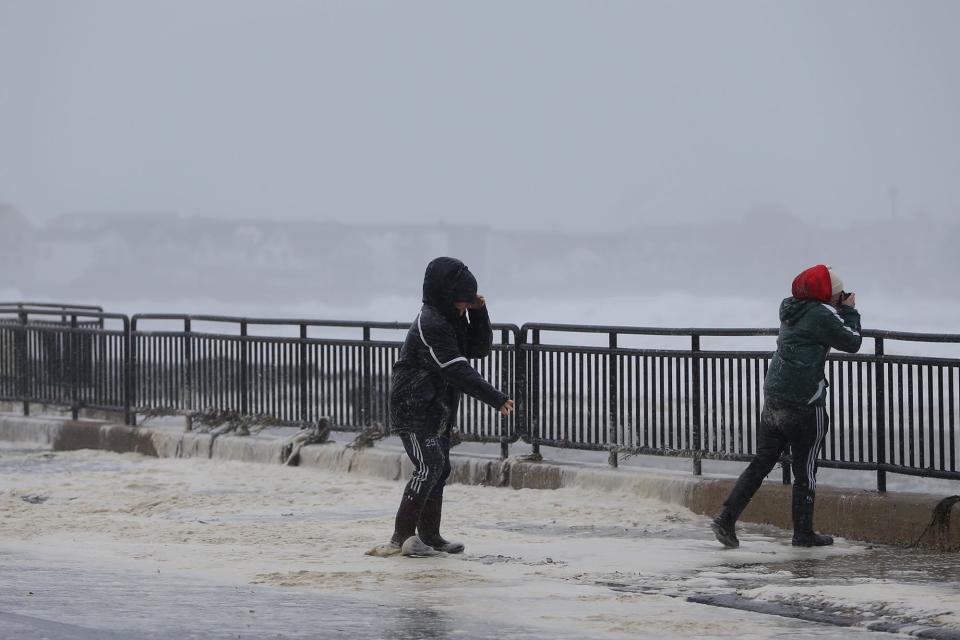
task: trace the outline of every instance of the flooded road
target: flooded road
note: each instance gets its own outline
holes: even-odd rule
[[[376,602],[304,590],[220,584],[183,575],[147,574],[137,571],[54,566],[39,559],[0,553],[0,640],[81,640],[142,638],[146,640],[175,640],[245,638],[332,638],[387,638],[395,640],[440,639],[456,637],[486,639],[512,638],[518,640],[542,638],[542,631],[472,619],[400,598]],[[581,635],[558,633],[551,637],[574,639]]]
[[[87,451],[58,453],[0,448],[0,640],[11,638],[400,638],[822,638],[879,637],[872,629],[960,639],[960,562],[957,555],[869,546],[842,541],[828,549],[793,549],[788,532],[749,524],[741,529],[742,548],[725,551],[711,538],[706,519],[676,506],[621,493],[568,489],[544,491],[453,485],[447,488],[443,526],[447,537],[466,541],[466,554],[425,559],[369,557],[363,551],[388,539],[401,484],[358,475],[224,461],[165,459]]]

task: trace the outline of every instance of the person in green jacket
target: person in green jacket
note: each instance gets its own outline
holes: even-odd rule
[[[763,384],[765,397],[757,438],[757,452],[723,504],[721,512],[712,520],[711,527],[718,541],[730,548],[739,547],[735,523],[789,444],[792,451],[793,486],[792,511],[794,531],[792,545],[804,547],[832,545],[832,537],[813,532],[813,518],[816,484],[817,460],[829,423],[825,407],[827,381],[824,375],[825,360],[831,347],[851,354],[858,351],[862,341],[859,314],[855,308],[855,294],[843,292],[843,283],[828,266],[820,264],[801,272],[792,283],[792,295],[781,302],[779,314],[781,322],[776,349]]]

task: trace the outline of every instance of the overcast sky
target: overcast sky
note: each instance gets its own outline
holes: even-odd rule
[[[478,221],[505,228],[613,229],[666,221],[735,220],[756,205],[777,205],[825,226],[891,215],[890,188],[896,186],[901,216],[923,210],[937,217],[960,217],[960,1],[741,2],[345,2],[253,0],[79,1],[0,0],[0,201],[8,201],[37,222],[69,211],[172,211],[187,215],[337,219],[352,221]]]

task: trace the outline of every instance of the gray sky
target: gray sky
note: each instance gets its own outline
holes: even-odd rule
[[[37,222],[66,211],[175,211],[183,214],[386,221],[481,221],[500,227],[594,229],[641,226],[649,222],[738,219],[753,206],[776,204],[827,226],[890,215],[889,187],[898,187],[901,215],[922,209],[938,217],[960,217],[960,2],[907,1],[783,2],[357,2],[213,0],[200,1],[0,0],[0,201],[9,201]]]

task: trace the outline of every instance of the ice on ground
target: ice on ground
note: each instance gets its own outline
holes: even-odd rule
[[[852,609],[875,616],[918,624],[946,625],[960,629],[960,583],[956,582],[944,584],[940,586],[901,584],[891,580],[853,579],[845,585],[769,585],[744,591],[741,595],[762,600],[803,604],[816,606],[823,604],[834,607]]]

